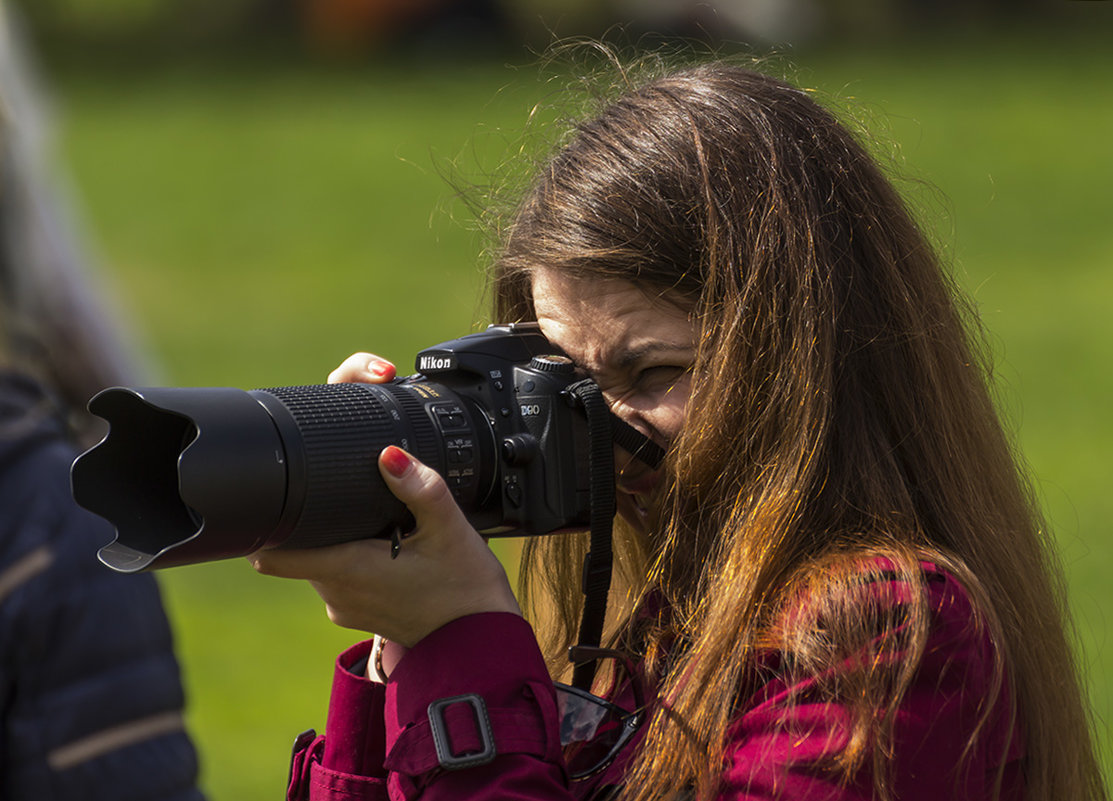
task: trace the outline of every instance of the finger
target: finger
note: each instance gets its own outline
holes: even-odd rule
[[[381,559],[385,563],[390,561],[390,543],[383,540],[367,539],[338,544],[323,548],[285,549],[273,549],[263,550],[250,554],[247,558],[257,572],[265,575],[283,578],[317,580],[346,573],[352,566],[368,558]]]
[[[409,508],[415,519],[417,530],[447,530],[450,525],[462,522],[463,515],[442,476],[433,469],[415,459],[402,449],[392,445],[383,449],[379,457],[380,471],[391,492]]]
[[[374,354],[363,352],[357,352],[346,359],[334,370],[328,375],[328,383],[383,383],[393,380],[396,375],[396,368],[392,363]]]

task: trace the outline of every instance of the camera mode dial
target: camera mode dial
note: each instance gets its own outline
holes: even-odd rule
[[[575,367],[571,359],[562,355],[541,355],[533,357],[529,365],[530,369],[540,372],[544,372],[562,375],[572,375],[575,371]]]

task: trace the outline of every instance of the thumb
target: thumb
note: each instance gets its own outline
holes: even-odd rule
[[[392,493],[408,507],[415,519],[418,530],[430,529],[435,530],[443,529],[450,524],[461,524],[468,525],[442,476],[433,469],[417,460],[402,448],[392,445],[383,449],[379,457],[380,472]]]

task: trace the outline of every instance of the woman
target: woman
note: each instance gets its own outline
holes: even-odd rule
[[[126,798],[138,801],[204,801],[197,784],[197,756],[183,720],[184,695],[170,628],[154,577],[117,575],[99,566],[95,549],[111,538],[111,527],[73,503],[68,476],[78,438],[103,435],[84,408],[85,398],[106,385],[130,382],[136,372],[88,275],[63,206],[54,192],[57,165],[47,158],[40,98],[6,7],[0,3],[0,799],[71,800],[81,798]]]
[[[418,521],[395,561],[386,542],[364,541],[308,553],[270,552],[253,557],[259,571],[313,580],[336,623],[381,635],[389,643],[379,655],[360,645],[340,659],[326,738],[307,739],[296,753],[290,797],[733,799],[1105,799],[1066,629],[1065,603],[1044,528],[989,398],[987,365],[963,325],[969,315],[901,199],[859,143],[803,91],[758,73],[720,63],[675,72],[631,90],[578,129],[537,178],[513,219],[494,276],[496,320],[539,320],[542,331],[600,385],[614,412],[669,451],[657,472],[619,453],[620,560],[626,593],[612,592],[613,644],[639,663],[634,680],[615,680],[611,695],[621,707],[641,682],[651,687],[644,726],[620,749],[604,749],[602,771],[582,780],[560,751],[557,703],[540,651],[502,571],[433,471],[392,446],[378,457],[385,480]],[[583,538],[559,535],[527,544],[523,595],[555,674],[575,636]],[[329,380],[386,381],[395,368],[370,354],[355,354]],[[355,674],[386,677],[385,687]]]

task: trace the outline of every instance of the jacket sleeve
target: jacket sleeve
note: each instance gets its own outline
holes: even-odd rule
[[[365,663],[370,644],[359,645],[342,658],[334,685],[326,737],[306,741],[295,757],[290,799],[466,801],[561,801],[590,797],[594,788],[568,783],[560,752],[557,714],[553,688],[529,625],[515,615],[491,614],[464,617],[433,633],[402,657],[384,688],[347,669]],[[932,631],[919,669],[896,715],[891,751],[886,757],[893,797],[908,801],[938,801],[942,798],[978,801],[991,798],[994,784],[1001,781],[1001,799],[1021,798],[1023,742],[1003,691],[968,754],[964,749],[983,717],[985,699],[990,696],[995,656],[963,590],[952,578],[942,576],[929,584],[933,614]],[[845,747],[851,720],[850,707],[831,700],[816,676],[792,683],[773,677],[756,694],[740,705],[722,757],[723,774],[717,801],[863,801],[874,798],[870,761],[847,783],[830,771],[831,759]],[[454,760],[471,755],[489,755],[491,760],[456,767]],[[621,777],[621,763],[608,778]]]
[[[337,665],[325,738],[304,738],[294,757],[288,799],[331,799],[458,801],[494,799],[501,801],[567,801],[575,796],[569,789],[560,748],[555,692],[530,626],[516,614],[490,613],[459,618],[425,638],[402,657],[385,687],[355,674],[351,667],[364,665],[370,645],[364,642],[344,654]]]
[[[309,799],[362,799],[366,801],[386,801],[385,739],[384,710],[385,686],[370,681],[363,675],[372,642],[365,640],[340,655],[335,666],[325,736],[318,736],[314,730],[305,731],[295,742],[287,791],[289,801],[305,801]]]
[[[884,760],[892,797],[907,801],[984,801],[999,798],[1003,801],[1023,798],[1022,735],[1004,687],[993,707],[986,709],[986,699],[994,697],[992,685],[996,655],[984,630],[975,623],[975,613],[964,590],[952,576],[929,572],[929,596],[933,615],[931,632],[918,670],[896,714],[892,742]],[[844,782],[830,769],[831,759],[847,745],[851,716],[848,705],[831,701],[814,677],[792,684],[774,678],[747,704],[730,730],[719,801],[771,801],[775,799],[806,799],[810,801],[867,801],[873,798],[874,777],[869,758],[850,782]],[[898,598],[906,586],[892,588]],[[1000,781],[1000,796],[993,788]]]

